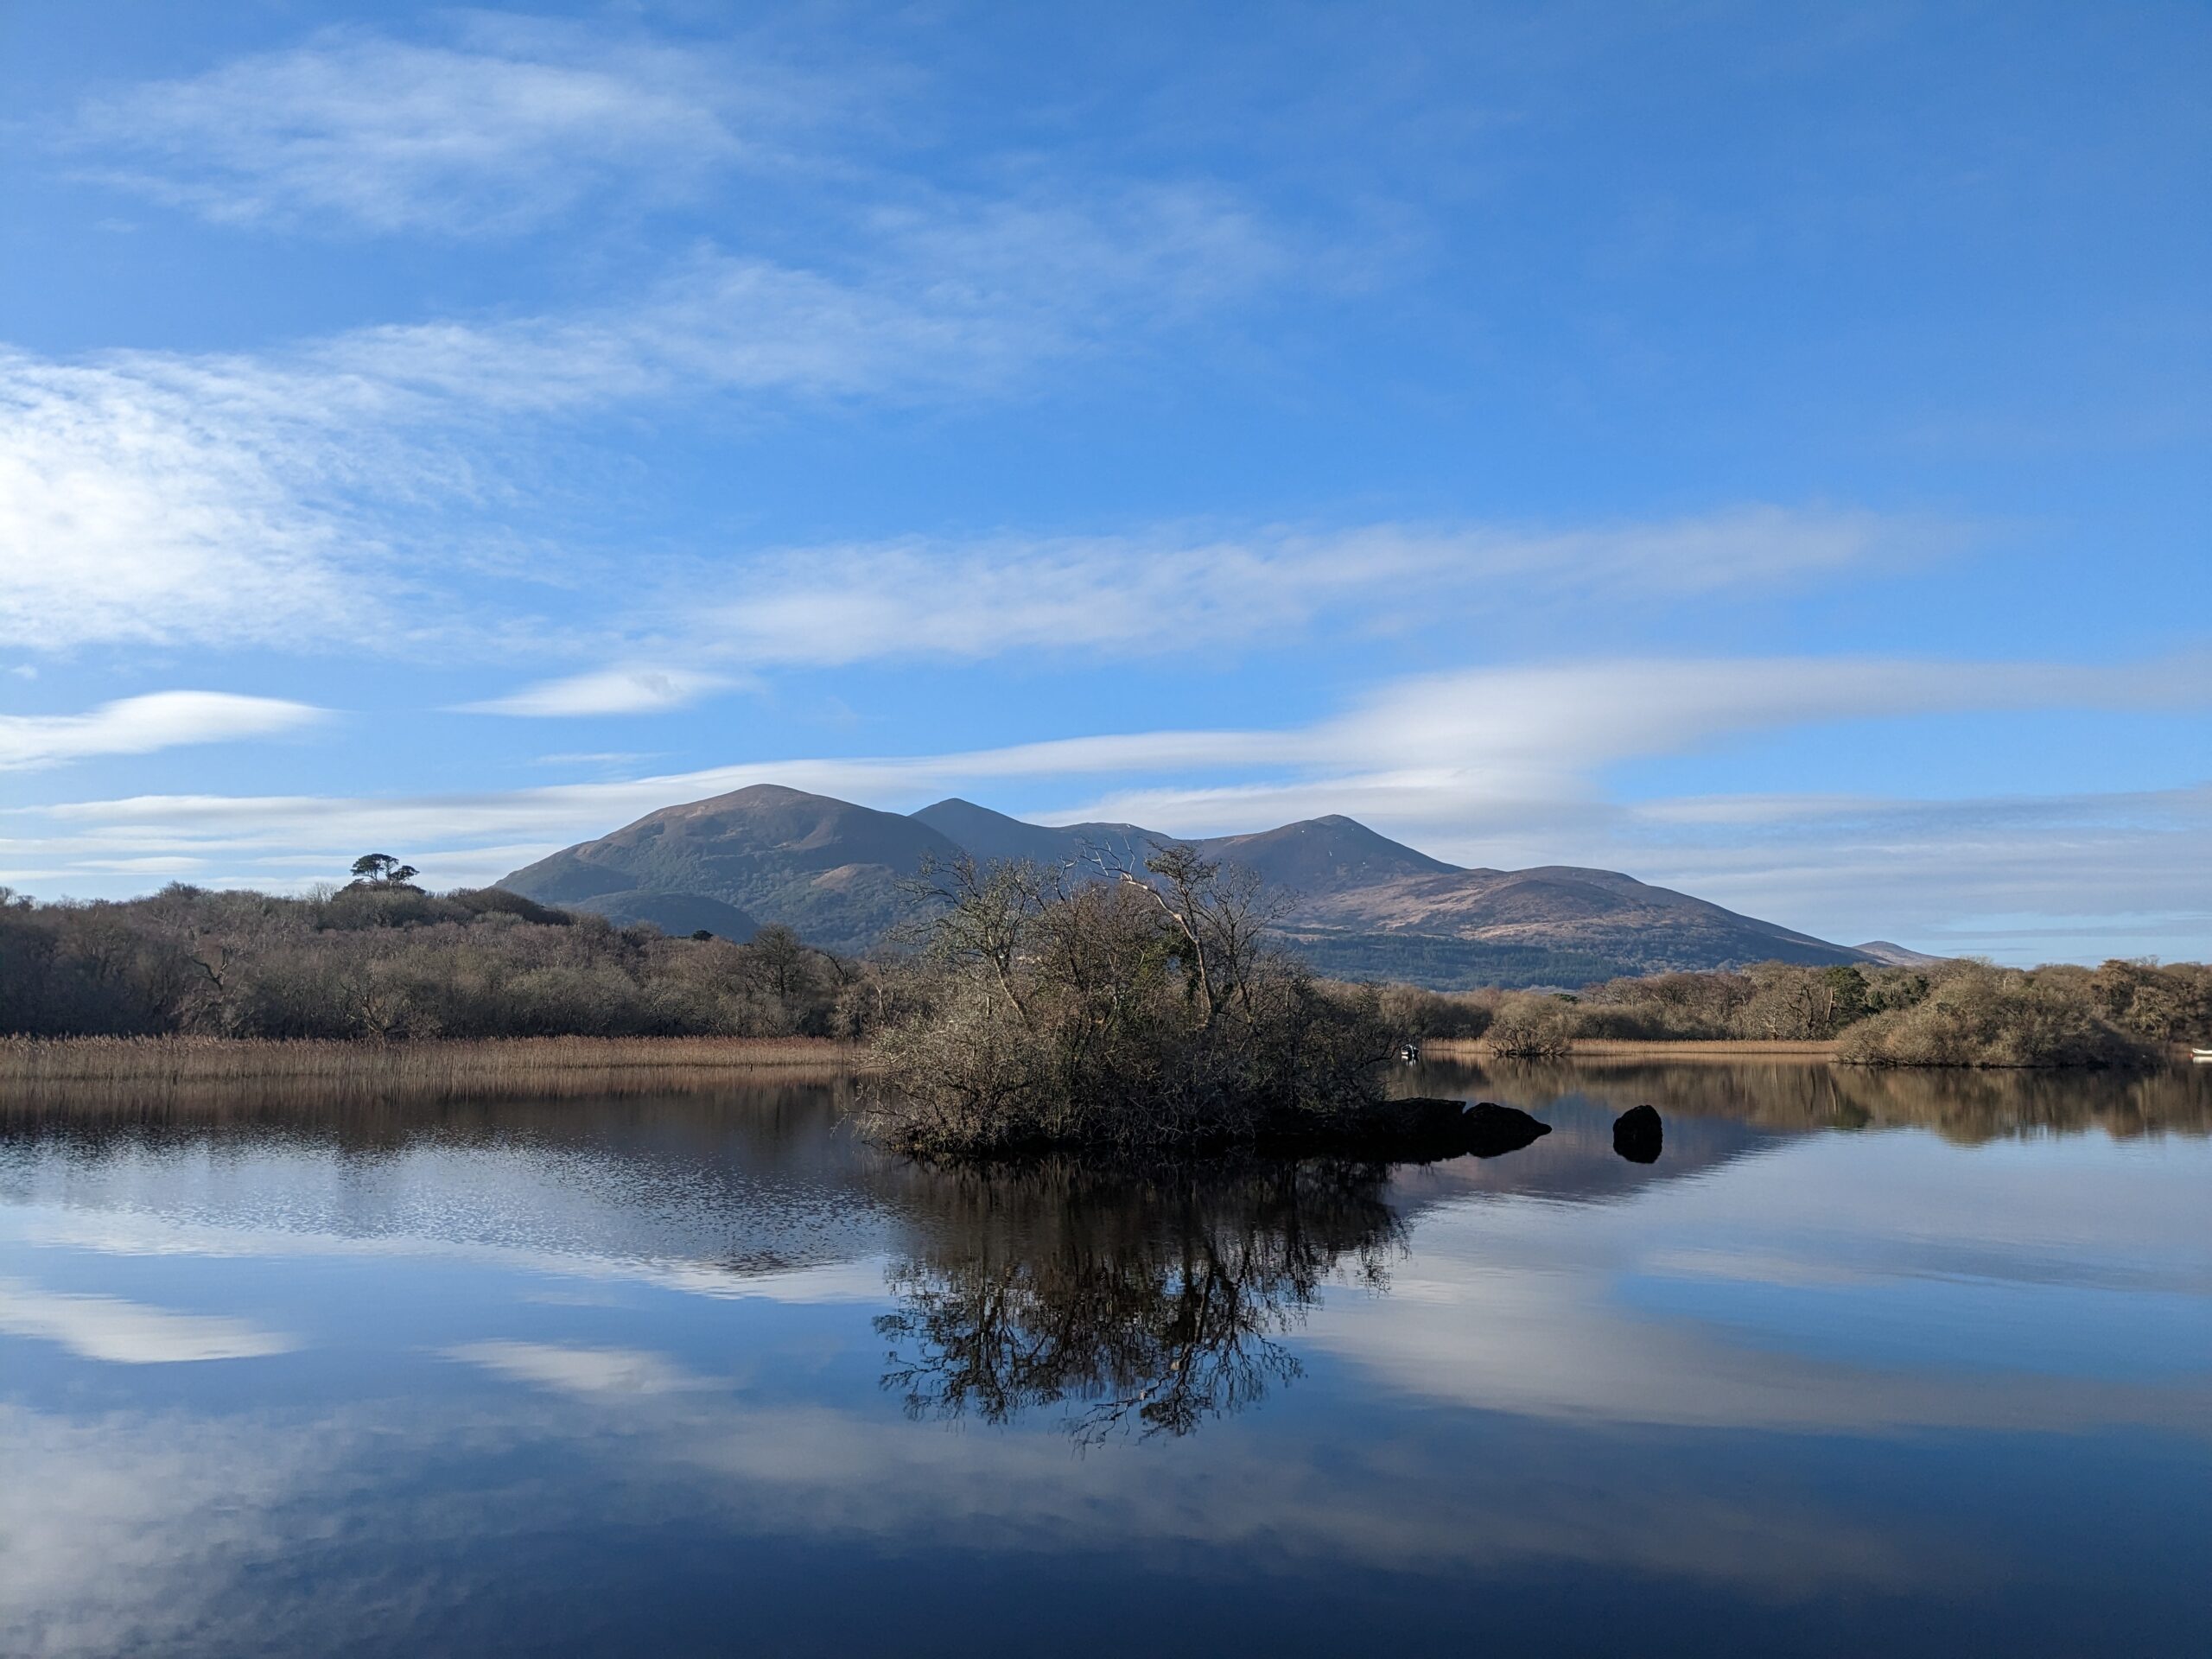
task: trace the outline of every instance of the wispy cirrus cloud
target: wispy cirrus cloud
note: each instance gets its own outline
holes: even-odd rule
[[[1649,603],[1741,598],[1941,556],[1971,539],[1971,526],[1917,516],[1754,503],[1674,519],[1567,527],[1389,523],[1345,526],[1157,527],[1122,536],[916,539],[782,549],[753,557],[671,560],[664,575],[670,592],[613,620],[614,633],[679,662],[736,672],[892,661],[979,661],[1024,653],[1137,659],[1294,643],[1324,625],[1337,632],[1410,632],[1437,623],[1509,612],[1519,617],[1566,612],[1599,594]],[[483,713],[623,713],[689,702],[688,683],[711,689],[716,670],[656,670],[650,694],[626,669],[593,673],[469,706]],[[1417,614],[1407,614],[1406,594],[1421,594]]]
[[[607,670],[540,683],[510,695],[462,706],[463,711],[526,717],[556,717],[657,713],[685,707],[734,683],[729,677],[682,670],[638,667]]]
[[[79,715],[0,715],[0,770],[22,769],[54,765],[97,755],[143,753],[175,747],[239,740],[294,731],[327,718],[327,710],[293,701],[204,691],[167,691],[118,700]]]
[[[0,543],[22,555],[0,563],[0,642],[44,652],[150,642],[403,650],[435,638],[546,637],[509,599],[492,613],[456,603],[449,575],[483,518],[504,536],[526,508],[531,437],[628,406],[706,399],[730,410],[1010,395],[1039,364],[1159,327],[1161,296],[1264,280],[1273,261],[1265,227],[1209,193],[1173,186],[1115,192],[1080,205],[1029,200],[938,204],[925,230],[902,218],[841,264],[812,269],[716,251],[698,254],[630,302],[536,315],[363,328],[256,353],[109,353],[67,361],[0,349]],[[1084,269],[1030,270],[1019,250],[1048,240]]]
[[[1160,527],[1119,536],[898,541],[805,547],[684,569],[682,599],[637,619],[692,652],[753,664],[833,665],[888,658],[979,659],[1026,650],[1160,656],[1302,632],[1325,613],[1333,627],[1406,628],[1406,594],[1418,592],[1420,618],[1574,605],[1601,594],[1640,601],[1742,595],[1944,555],[1972,539],[1970,525],[1916,516],[1755,502],[1671,519],[1565,526],[1393,522],[1346,526]]]
[[[60,141],[88,176],[224,222],[331,226],[375,233],[421,232],[478,237],[528,230],[620,186],[624,200],[683,196],[716,173],[784,169],[799,162],[814,131],[854,111],[854,75],[832,79],[725,45],[666,41],[545,21],[480,15],[459,18],[439,39],[408,40],[356,27],[325,29],[294,48],[246,56],[194,77],[139,84],[87,100]]]

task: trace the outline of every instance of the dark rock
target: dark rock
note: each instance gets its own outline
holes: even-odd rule
[[[1457,1156],[1465,1150],[1465,1102],[1455,1099],[1404,1097],[1382,1101],[1323,1119],[1300,1113],[1279,1119],[1262,1129],[1257,1140],[1262,1146],[1282,1152],[1327,1152],[1389,1160],[1426,1161]]]
[[[1404,1097],[1382,1102],[1365,1116],[1378,1129],[1385,1134],[1424,1136],[1448,1136],[1461,1129],[1467,1106],[1463,1100],[1433,1097]]]
[[[1478,1102],[1465,1109],[1461,1123],[1468,1150],[1478,1158],[1490,1158],[1520,1150],[1551,1131],[1550,1126],[1516,1109],[1492,1103]]]
[[[1660,1157],[1663,1143],[1663,1128],[1660,1115],[1650,1104],[1639,1104],[1617,1117],[1613,1128],[1613,1146],[1618,1156],[1640,1164],[1654,1164]]]

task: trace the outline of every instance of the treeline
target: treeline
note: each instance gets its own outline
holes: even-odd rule
[[[0,892],[0,1033],[35,1036],[192,1034],[257,1038],[386,1039],[535,1036],[859,1036],[874,1028],[900,994],[899,965],[856,962],[807,946],[787,928],[765,927],[751,942],[665,937],[651,926],[619,927],[599,917],[553,910],[496,887],[435,895],[402,883],[359,884],[300,899],[174,885],[152,896],[120,902],[38,904]]]
[[[276,1039],[555,1036],[804,1036],[860,1041],[945,998],[944,963],[928,956],[860,960],[810,947],[787,927],[767,926],[751,942],[678,937],[548,907],[496,887],[432,895],[403,881],[365,881],[302,898],[173,886],[146,898],[115,902],[35,904],[0,889],[0,1033],[36,1036],[193,1034]],[[1484,1039],[1494,1053],[1529,1057],[1563,1053],[1575,1039],[1838,1040],[1843,1058],[1874,1065],[2059,1065],[2139,1064],[2177,1043],[2212,1044],[2212,966],[2113,960],[2094,969],[2061,964],[2022,970],[1961,960],[1915,968],[1764,964],[1739,971],[1665,974],[1608,980],[1573,994],[1493,989],[1446,994],[1397,984],[1360,991],[1268,970],[1269,995],[1300,982],[1396,1037]],[[1116,946],[1156,954],[1157,943],[1137,938]]]
[[[2016,970],[1968,959],[1916,968],[1766,963],[1738,971],[1674,973],[1611,980],[1573,994],[1486,990],[1447,995],[1392,986],[1381,994],[1385,1017],[1414,1037],[1482,1038],[1494,1053],[1529,1058],[1564,1053],[1575,1039],[1838,1041],[1840,1058],[1871,1065],[2028,1066],[2142,1064],[2177,1042],[2212,1043],[2212,966],[2113,960],[2094,969],[2065,963]]]

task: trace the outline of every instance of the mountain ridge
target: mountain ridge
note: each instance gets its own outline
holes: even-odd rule
[[[1573,985],[1620,975],[1781,960],[1811,963],[1881,962],[1874,949],[1843,946],[1614,871],[1554,865],[1515,871],[1464,868],[1434,858],[1338,814],[1250,833],[1192,840],[1206,856],[1252,869],[1287,905],[1279,931],[1320,971],[1344,977],[1400,979],[1446,989],[1477,984]],[[498,884],[541,902],[595,909],[617,919],[657,920],[675,898],[706,900],[734,912],[729,926],[781,922],[830,950],[855,953],[874,946],[918,908],[909,884],[925,859],[1072,861],[1090,847],[1133,849],[1174,839],[1132,823],[1033,824],[955,797],[903,816],[775,785],[760,785],[703,800],[671,805],[513,872]]]

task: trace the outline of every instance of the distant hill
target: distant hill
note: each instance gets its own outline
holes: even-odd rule
[[[1087,823],[1057,827],[1032,824],[954,797],[913,813],[913,818],[942,834],[980,861],[1027,860],[1052,863],[1077,858],[1091,847],[1145,846],[1148,842],[1171,839],[1137,825],[1115,823]]]
[[[759,785],[698,802],[664,808],[599,839],[567,849],[506,876],[499,885],[544,903],[582,908],[637,907],[648,894],[684,894],[717,900],[757,919],[790,925],[810,943],[845,953],[868,950],[912,908],[900,883],[912,876],[925,855],[949,861],[961,850],[951,840],[912,818],[776,785]]]
[[[1904,967],[1924,967],[1945,962],[1948,958],[1919,951],[1885,940],[1877,940],[1861,944],[1855,948],[1860,956],[1884,965]]]
[[[1379,976],[1386,963],[1402,963],[1406,970],[1389,976],[1426,984],[1483,983],[1574,985],[1621,975],[1735,966],[1768,960],[1817,964],[1863,961],[1859,952],[1615,872],[1571,867],[1546,867],[1518,871],[1467,870],[1393,880],[1306,898],[1294,907],[1289,929],[1320,970],[1349,977]]]
[[[1257,833],[1216,838],[1198,843],[1211,857],[1255,870],[1269,887],[1292,893],[1309,903],[1405,880],[1465,874],[1459,868],[1390,840],[1349,817],[1333,815]]]
[[[1667,970],[1732,967],[1769,959],[1817,963],[1928,959],[1891,945],[1847,948],[1614,872],[1560,866],[1514,871],[1460,868],[1389,839],[1350,818],[1334,815],[1261,832],[1195,842],[1210,856],[1252,869],[1287,904],[1282,932],[1322,973],[1346,978],[1386,978],[1447,988],[1480,984],[1574,986],[1611,976]],[[764,920],[788,924],[811,942],[847,953],[868,949],[913,909],[905,885],[925,857],[1068,861],[1095,846],[1136,851],[1169,837],[1127,823],[1036,826],[955,798],[905,817],[770,785],[661,810],[602,838],[565,849],[508,876],[499,885],[536,899],[689,932],[699,926],[734,938]],[[726,925],[694,919],[681,900],[719,906]]]
[[[702,931],[741,943],[752,939],[761,925],[747,912],[713,898],[690,893],[661,893],[630,888],[620,893],[599,895],[569,903],[567,908],[600,914],[621,925],[647,922],[671,936],[688,936]]]

